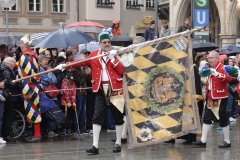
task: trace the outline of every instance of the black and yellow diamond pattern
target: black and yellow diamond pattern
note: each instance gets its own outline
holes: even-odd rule
[[[183,37],[180,37],[156,44],[147,47],[141,48],[135,51],[136,55],[134,59],[134,63],[129,67],[126,68],[126,85],[128,93],[128,97],[127,101],[128,111],[132,133],[132,138],[133,146],[138,146],[138,144],[146,143],[150,143],[153,141],[162,141],[174,138],[186,131],[196,129],[196,115],[193,96],[192,95],[192,81],[189,77],[190,67],[191,66],[187,50],[188,41],[189,40]],[[151,109],[145,96],[145,89],[143,84],[149,76],[149,72],[153,69],[159,67],[163,67],[165,66],[169,67],[184,78],[184,82],[183,86],[184,90],[184,95],[182,101],[182,105],[170,111],[164,113],[160,113]]]

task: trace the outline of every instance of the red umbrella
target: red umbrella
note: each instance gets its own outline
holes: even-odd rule
[[[66,26],[66,28],[70,28],[73,27],[80,30],[81,31],[87,33],[100,33],[105,26],[99,23],[90,21],[81,21],[79,22],[74,22]]]

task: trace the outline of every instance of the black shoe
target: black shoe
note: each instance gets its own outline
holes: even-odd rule
[[[72,136],[73,134],[72,130],[68,129],[66,132],[66,136]]]
[[[126,144],[127,142],[127,138],[121,138],[121,142],[122,144]]]
[[[115,144],[114,148],[113,149],[113,153],[116,153],[121,152],[121,146],[119,144]]]
[[[92,130],[85,130],[81,133],[86,134],[92,134]]]
[[[116,142],[116,138],[114,138],[110,140],[113,142]]]
[[[189,141],[187,140],[182,143],[184,145],[189,145],[193,144],[193,141]]]
[[[87,154],[88,153],[92,153],[93,155],[98,154],[99,154],[99,149],[94,146],[92,146],[86,149]]]
[[[201,140],[196,142],[192,144],[196,145],[195,146],[195,148],[206,148],[206,143],[203,143]]]
[[[52,131],[51,131],[47,133],[47,137],[50,138],[56,137],[59,136],[59,135]]]
[[[223,142],[222,144],[217,147],[220,148],[230,148],[231,147],[231,143],[228,143],[224,141]]]
[[[121,142],[122,144],[126,144],[127,142],[127,138],[121,138]],[[113,142],[116,142],[116,138],[110,140]]]
[[[175,139],[172,139],[168,141],[163,142],[166,143],[171,144],[175,144]]]
[[[6,139],[8,141],[16,141],[16,139],[11,137],[12,136],[7,136]]]
[[[32,143],[37,143],[41,142],[41,138],[29,137],[31,138],[28,138],[24,141]]]

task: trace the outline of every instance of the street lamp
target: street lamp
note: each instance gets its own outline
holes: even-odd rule
[[[237,9],[236,7],[237,11],[237,14],[240,19],[240,0],[237,0]]]
[[[0,0],[0,5],[3,9],[3,11],[5,7],[6,9],[6,33],[7,41],[7,45],[9,45],[8,29],[8,12],[9,8],[13,7],[16,3],[16,0]]]
[[[159,4],[158,0],[154,0],[154,9],[155,13],[154,11],[155,26],[155,31],[154,29],[155,33],[154,34],[156,38],[158,35],[158,8],[159,10],[158,5]]]

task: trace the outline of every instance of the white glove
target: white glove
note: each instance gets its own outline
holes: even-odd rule
[[[134,63],[134,58],[135,54],[133,53],[129,53],[127,54],[123,54],[120,59],[121,63],[125,66],[123,67],[128,67]]]
[[[218,73],[215,69],[211,69],[211,71],[212,73],[210,74],[217,77],[219,75],[219,71]]]
[[[114,59],[115,55],[116,57],[117,51],[118,50],[111,50],[109,53],[108,57],[110,60]]]
[[[66,64],[60,64],[55,67],[55,68],[59,70],[64,71],[66,66]]]

